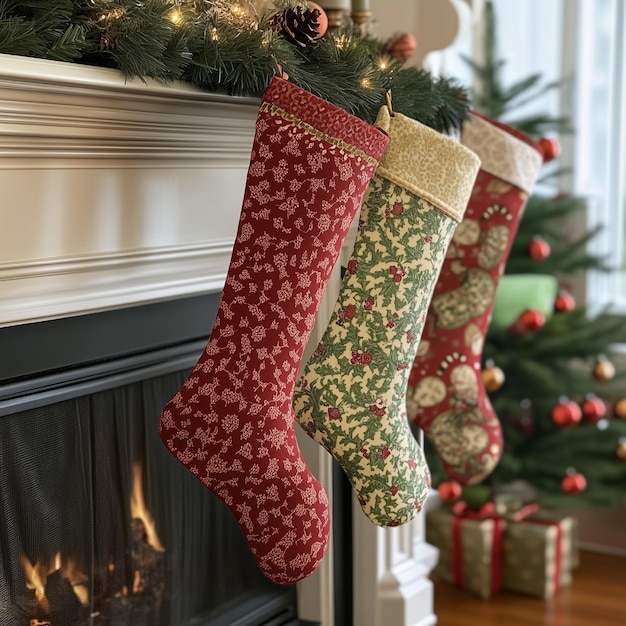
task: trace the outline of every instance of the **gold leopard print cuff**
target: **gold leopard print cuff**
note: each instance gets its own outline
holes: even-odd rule
[[[390,142],[380,162],[376,174],[385,178],[424,199],[458,222],[462,220],[481,161],[474,153],[457,142],[410,118],[398,113],[391,115],[387,106],[383,106],[380,110],[375,125],[389,134]]]
[[[526,193],[531,193],[540,168],[543,161],[542,155],[529,144],[503,129],[480,117],[472,115],[471,119],[464,123],[460,142],[478,155],[481,161],[481,169],[505,181],[518,187]]]

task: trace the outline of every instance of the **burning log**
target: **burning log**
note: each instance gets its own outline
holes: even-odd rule
[[[124,567],[119,567],[114,563],[109,564],[103,576],[102,590],[107,592],[100,594],[102,601],[96,603],[98,613],[93,625],[138,626],[152,626],[156,623],[160,623],[167,578],[165,552],[157,533],[155,524],[145,504],[142,485],[140,464],[135,464],[133,470],[134,478],[130,506],[131,512],[130,545],[126,553],[128,557]]]
[[[26,579],[25,591],[19,594],[14,604],[14,613],[18,626],[82,626],[87,618],[87,612],[85,606],[81,603],[73,585],[63,572],[61,561],[61,555],[57,554],[50,565],[39,562],[32,564],[26,557],[22,556],[22,565]]]

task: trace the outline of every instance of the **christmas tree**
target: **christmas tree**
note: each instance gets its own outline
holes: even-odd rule
[[[610,270],[601,258],[587,254],[587,242],[597,234],[596,230],[575,238],[569,234],[568,219],[584,207],[583,199],[545,190],[530,197],[496,299],[494,314],[484,349],[483,380],[502,426],[505,444],[503,456],[495,470],[480,486],[465,488],[463,498],[479,500],[515,482],[546,506],[613,506],[626,501],[626,399],[611,395],[609,381],[617,375],[610,359],[611,344],[624,335],[626,321],[606,314],[594,316],[576,302],[565,286],[572,274],[591,269]],[[545,83],[538,73],[505,88],[501,78],[504,61],[497,59],[494,12],[491,3],[486,4],[483,64],[471,63],[476,85],[471,102],[477,111],[525,132],[542,144],[551,173],[543,178],[542,183],[560,175],[554,167],[560,148],[557,140],[544,137],[548,131],[570,132],[568,120],[544,115],[520,117],[515,109],[559,85]],[[435,484],[448,483],[441,491],[453,493],[436,456],[427,446],[427,453]],[[538,189],[555,187],[540,183]]]

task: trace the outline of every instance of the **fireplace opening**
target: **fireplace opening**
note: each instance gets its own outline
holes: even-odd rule
[[[275,585],[266,579],[257,567],[242,533],[229,510],[173,459],[158,437],[158,419],[163,406],[179,388],[204,345],[204,339],[106,360],[77,364],[0,384],[0,510],[0,626],[277,626],[297,624],[296,587]]]
[[[0,418],[0,473],[3,477],[0,503],[4,520],[0,541],[0,625],[5,626],[141,626],[156,625],[265,624],[271,615],[247,616],[252,599],[270,600],[268,610],[283,616],[286,623],[295,617],[295,590],[271,584],[259,571],[240,530],[227,508],[173,460],[158,438],[157,425],[161,407],[184,381],[184,372],[168,374]]]

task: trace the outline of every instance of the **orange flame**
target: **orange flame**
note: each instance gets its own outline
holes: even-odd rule
[[[83,606],[87,606],[89,603],[89,593],[87,585],[88,577],[78,569],[73,559],[68,558],[61,568],[63,575],[71,584],[74,592],[79,601]]]
[[[49,603],[45,593],[45,588],[48,575],[55,570],[50,568],[50,566],[46,566],[39,562],[32,564],[24,555],[21,558],[22,565],[26,578],[26,585],[27,589],[34,590],[38,603],[47,614],[50,610]]]
[[[158,552],[164,552],[165,550],[161,543],[156,531],[155,524],[145,504],[142,486],[142,478],[141,467],[139,463],[135,463],[133,467],[133,487],[130,504],[131,514],[132,518],[136,518],[141,520],[145,528],[147,541],[152,548]]]
[[[48,576],[57,571],[61,570],[63,577],[67,579],[70,583],[76,596],[83,606],[87,606],[89,601],[88,594],[88,590],[85,584],[88,580],[86,575],[80,572],[72,559],[69,559],[64,563],[60,552],[56,552],[50,564],[44,564],[40,562],[33,564],[24,556],[21,557],[22,566],[26,577],[26,585],[28,589],[35,591],[35,595],[41,607],[46,613],[50,611],[49,602],[45,594],[45,589],[47,582]]]

